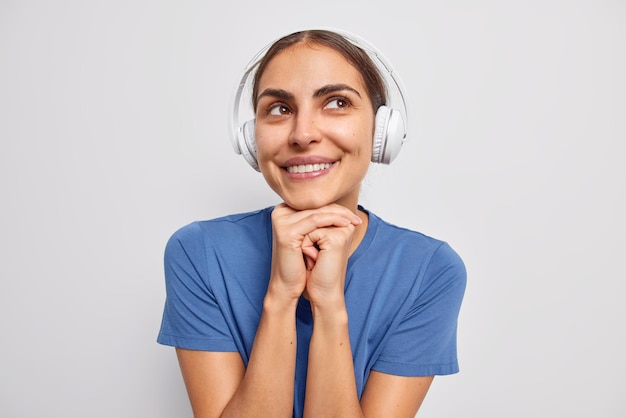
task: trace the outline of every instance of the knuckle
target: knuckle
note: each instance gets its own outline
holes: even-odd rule
[[[322,220],[322,218],[319,213],[314,213],[310,215],[310,220],[314,225],[319,226]]]

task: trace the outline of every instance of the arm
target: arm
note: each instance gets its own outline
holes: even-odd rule
[[[297,299],[291,301],[279,298],[270,288],[265,299],[262,317],[258,328],[247,369],[239,386],[220,417],[291,417],[293,409],[294,375],[295,371],[296,345],[295,314]]]
[[[348,327],[348,318],[342,293],[337,292],[336,304],[330,296],[325,303],[312,303],[314,323],[314,329],[310,344],[305,407],[305,416],[309,417],[328,416],[343,417],[414,418],[431,384],[433,377],[404,377],[372,371],[369,376],[360,403],[358,399]]]
[[[433,380],[433,376],[419,377],[406,377],[371,371],[360,402],[357,394],[344,293],[345,274],[351,246],[352,227],[342,228],[322,228],[312,232],[307,235],[319,250],[312,265],[311,272],[307,280],[307,290],[310,300],[313,314],[314,328],[310,344],[304,417],[328,416],[333,417],[370,417],[399,418],[415,416]]]
[[[291,417],[293,405],[293,378],[295,370],[296,343],[295,326],[295,303],[290,304],[286,303],[280,304],[270,291],[265,299],[264,309],[254,343],[247,370],[238,352],[213,352],[176,349],[182,374],[195,418],[205,418],[239,416],[254,417]]]
[[[212,352],[192,350],[177,348],[176,351],[183,378],[193,412],[195,418],[218,417],[234,394],[243,378],[245,367],[238,352]]]
[[[419,296],[411,310],[400,324],[398,330],[399,334],[387,347],[384,354],[385,360],[378,366],[389,370],[390,364],[422,365],[409,371],[423,377],[405,377],[374,371],[370,373],[361,398],[361,404],[366,417],[414,417],[421,405],[433,380],[433,374],[450,374],[459,371],[456,359],[456,330],[457,318],[466,283],[466,274],[463,262],[447,244],[438,247],[429,263]]]
[[[355,229],[352,224],[342,228],[322,228],[307,234],[309,238],[319,250],[316,256],[307,280],[307,288],[312,310],[314,325],[309,350],[309,358],[304,413],[305,417],[331,416],[344,417],[364,417],[359,402],[355,378],[348,324],[348,318],[344,295],[345,275]]]
[[[348,330],[348,318],[345,309],[331,310],[318,309],[313,307],[314,329],[310,344],[305,405],[304,413],[305,417],[331,416],[350,417],[364,417],[359,404],[354,372],[353,361]]]
[[[303,242],[308,232],[327,225],[345,226],[351,221],[333,210],[314,213],[295,211],[284,205],[278,205],[272,215],[273,239],[272,266],[268,288],[264,301],[263,310],[247,368],[245,368],[238,353],[198,352],[186,350],[178,350],[181,368],[195,418],[224,417],[292,417],[293,401],[296,349],[295,314],[298,300],[305,288],[307,271],[303,258]],[[352,214],[353,222],[360,221]]]
[[[364,415],[369,418],[386,418],[390,417],[401,418],[414,418],[426,395],[433,380],[434,376],[414,377],[410,377],[398,376],[372,371],[369,376],[361,400],[361,405]]]
[[[433,380],[433,376],[417,377],[406,377],[371,371],[359,404],[354,376],[353,362],[348,333],[347,316],[340,315],[336,318],[329,318],[323,315],[317,315],[315,321],[316,330],[311,340],[305,409],[305,417],[327,416],[381,418],[414,418]],[[332,414],[326,415],[331,410]]]

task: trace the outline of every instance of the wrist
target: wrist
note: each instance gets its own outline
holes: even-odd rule
[[[264,310],[271,313],[289,312],[294,311],[297,307],[299,296],[294,292],[288,292],[281,289],[277,289],[275,286],[269,286],[264,299],[263,306]]]
[[[313,318],[316,323],[326,322],[334,324],[347,324],[347,320],[348,318],[344,295],[342,293],[340,296],[323,298],[319,300],[312,299],[310,302]]]

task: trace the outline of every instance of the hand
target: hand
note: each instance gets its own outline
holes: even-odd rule
[[[307,276],[306,291],[311,303],[317,305],[335,302],[339,299],[343,300],[346,270],[356,226],[362,222],[360,218],[350,212],[356,219],[345,225],[333,225],[318,228],[307,234],[303,243],[303,251],[309,272]]]
[[[272,267],[270,286],[292,298],[298,298],[308,286],[306,281],[312,277],[317,285],[326,286],[331,276],[329,271],[342,271],[341,277],[345,276],[345,265],[347,261],[354,226],[361,223],[360,218],[343,206],[334,204],[317,209],[297,211],[284,204],[276,206],[272,214],[273,240]],[[332,276],[337,278],[337,273]]]

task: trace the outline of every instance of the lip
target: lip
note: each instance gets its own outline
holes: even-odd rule
[[[283,164],[283,168],[286,168],[290,166],[300,165],[315,164],[333,164],[337,160],[329,158],[320,156],[308,156],[306,157],[295,157],[288,160]]]
[[[307,157],[297,157],[287,160],[282,167],[287,176],[293,179],[310,179],[322,176],[328,173],[334,166],[337,161],[326,157],[318,156],[309,156]],[[292,168],[297,166],[307,169],[316,168],[315,171],[307,171],[303,172],[293,171],[289,171],[290,166]],[[316,164],[319,167],[315,167]]]

